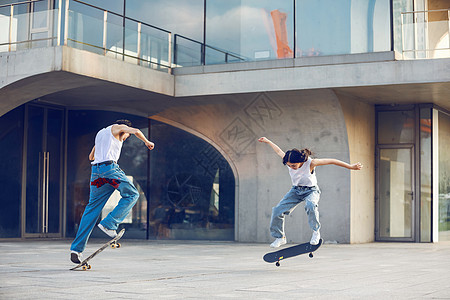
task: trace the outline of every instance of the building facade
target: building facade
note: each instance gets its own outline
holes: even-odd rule
[[[155,150],[149,152],[137,139],[126,140],[119,164],[134,182],[140,193],[139,201],[123,224],[130,238],[232,240],[246,242],[268,242],[271,210],[291,187],[288,172],[271,149],[256,140],[263,135],[285,149],[309,147],[318,158],[331,157],[351,162],[361,161],[365,167],[358,173],[332,166],[318,167],[317,176],[322,193],[319,208],[323,239],[343,243],[359,243],[379,241],[437,242],[450,239],[450,165],[446,148],[450,141],[450,87],[449,2],[444,0],[367,0],[315,1],[293,0],[272,1],[250,0],[223,1],[211,0],[113,0],[37,0],[33,1],[4,1],[0,6],[0,180],[4,188],[0,201],[0,238],[74,237],[89,196],[90,163],[88,157],[97,131],[120,118],[128,118],[155,143]],[[289,242],[308,241],[311,233],[301,206],[287,217],[286,231]],[[107,214],[121,197],[114,193],[101,214]]]

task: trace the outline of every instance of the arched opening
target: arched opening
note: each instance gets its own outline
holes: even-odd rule
[[[234,240],[235,206],[235,178],[232,170],[226,159],[214,146],[202,139],[188,132],[162,122],[150,120],[150,135],[158,151],[150,152],[150,183],[149,230],[150,238],[167,239],[198,239],[221,240]]]
[[[140,197],[136,205],[121,226],[127,228],[127,237],[157,239],[234,240],[235,182],[234,175],[228,163],[218,150],[201,138],[178,128],[158,121],[132,115],[114,112],[79,110],[68,111],[68,158],[67,170],[68,226],[67,231],[68,235],[74,235],[89,197],[89,175],[90,171],[87,156],[92,146],[97,131],[120,118],[127,118],[151,140],[155,143],[155,149],[149,152],[137,138],[129,138],[123,146],[119,165],[134,183],[140,193]],[[119,194],[114,192],[101,214],[106,215],[120,198]],[[101,236],[100,232],[95,229],[92,236]]]

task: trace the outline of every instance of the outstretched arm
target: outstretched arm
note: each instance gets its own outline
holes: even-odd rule
[[[335,165],[349,169],[354,170],[359,170],[364,166],[359,162],[355,164],[349,164],[345,162],[335,159],[331,159],[325,158],[327,159],[313,159],[311,163],[311,170],[318,166],[325,165],[329,165],[331,164]]]
[[[154,143],[149,141],[145,136],[139,129],[131,127],[128,126],[123,124],[118,124],[120,125],[113,125],[112,129],[112,133],[114,136],[118,136],[122,133],[127,133],[135,135],[135,136],[141,140],[142,140],[149,150],[152,150],[154,147]]]
[[[277,145],[265,137],[262,137],[257,140],[260,142],[265,143],[270,145],[277,155],[281,157],[282,159],[285,155],[285,152],[280,149]]]

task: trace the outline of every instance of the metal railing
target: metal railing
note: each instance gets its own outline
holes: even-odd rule
[[[9,28],[0,32],[0,52],[43,47],[58,46],[62,44],[71,47],[85,50],[112,57],[154,69],[170,72],[175,67],[201,65],[208,62],[223,63],[245,61],[243,57],[236,54],[219,49],[180,35],[174,34],[166,30],[93,5],[79,0],[57,0],[57,9],[51,9],[34,12],[33,5],[44,0],[31,0],[0,6],[4,11],[0,11],[0,28]],[[39,17],[47,20],[47,27],[40,31],[41,36],[37,35],[37,31],[30,27],[33,18]],[[15,13],[17,6],[25,6],[26,13],[19,14]]]
[[[78,0],[66,0],[64,44],[72,47],[90,51],[107,56],[110,56],[140,65],[149,67],[153,69],[171,71],[172,65],[172,33],[168,31],[95,6]],[[83,10],[87,7],[93,10],[88,14]]]
[[[404,59],[417,59],[450,57],[450,9],[442,9],[438,10],[403,12],[401,15],[402,37],[402,54]]]
[[[199,65],[214,64],[246,61],[247,59],[237,54],[233,53],[214,47],[205,44],[200,42],[178,34],[174,34],[174,57],[173,61],[176,66],[192,66]]]

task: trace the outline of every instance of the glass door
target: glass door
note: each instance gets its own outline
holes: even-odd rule
[[[29,22],[30,26],[30,35],[29,40],[33,41],[32,47],[48,47],[52,45],[52,41],[51,38],[53,34],[52,29],[54,22],[53,12],[52,7],[52,0],[45,0],[41,1],[37,1],[30,3],[30,18]]]
[[[378,148],[378,170],[377,175],[378,179],[377,200],[377,240],[383,240],[414,241],[414,233],[414,188],[413,146],[395,147],[397,146],[384,146]]]
[[[23,226],[22,235],[25,237],[61,237],[62,179],[62,156],[63,144],[64,110],[40,106],[28,105],[27,108],[25,128],[24,171],[24,180],[23,185],[25,188],[22,198],[23,206],[22,205]]]

